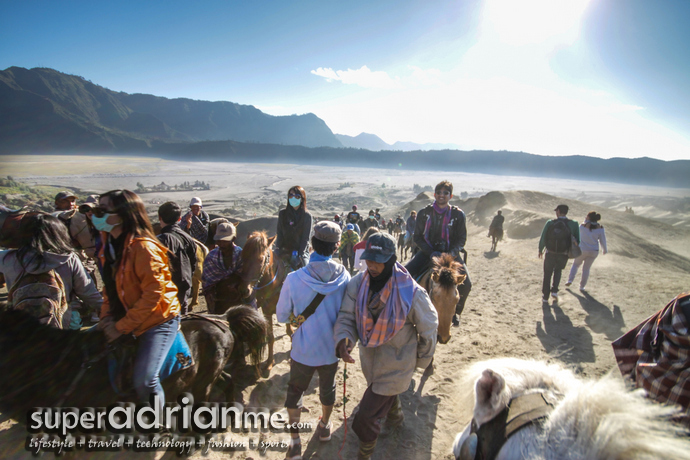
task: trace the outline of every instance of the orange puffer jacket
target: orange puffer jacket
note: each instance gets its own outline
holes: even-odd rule
[[[132,333],[138,336],[155,326],[163,323],[179,314],[181,309],[177,296],[177,287],[173,284],[168,264],[167,249],[158,242],[146,237],[135,237],[129,236],[126,241],[120,265],[115,276],[118,295],[127,312],[125,316],[116,323],[117,330],[124,334]],[[104,288],[103,295],[104,300],[101,309],[101,319],[110,315],[109,301]],[[99,254],[102,263],[106,263],[104,255],[105,244]],[[107,241],[107,236],[103,235],[102,241]]]

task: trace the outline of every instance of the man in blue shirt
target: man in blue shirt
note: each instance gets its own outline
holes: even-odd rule
[[[579,226],[577,222],[566,218],[569,209],[567,205],[561,204],[554,209],[557,218],[546,222],[542,232],[539,244],[539,258],[541,258],[546,248],[546,254],[544,257],[544,273],[542,291],[542,299],[543,303],[548,303],[550,294],[553,299],[557,301],[560,281],[562,271],[567,264],[568,258],[568,250],[572,243],[573,237],[579,246],[580,241]],[[553,276],[553,284],[550,283]]]
[[[288,274],[282,288],[276,310],[278,321],[282,323],[293,322],[307,314],[308,308],[312,302],[318,302],[318,294],[323,296],[313,311],[296,330],[292,337],[290,376],[285,404],[288,412],[290,425],[294,427],[300,420],[303,394],[308,388],[315,371],[319,373],[319,394],[322,407],[322,414],[317,429],[320,441],[329,441],[331,426],[329,420],[335,400],[335,376],[339,365],[335,352],[334,328],[344,294],[351,276],[344,266],[332,260],[332,256],[339,246],[341,237],[341,229],[335,222],[323,221],[315,225],[311,243],[314,250],[307,265],[303,268]],[[298,430],[292,427],[290,445],[285,459],[301,459],[301,444]]]

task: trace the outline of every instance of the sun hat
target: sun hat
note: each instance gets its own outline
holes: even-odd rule
[[[193,197],[191,200],[189,205],[190,207],[195,205],[202,206],[202,202],[200,198],[196,197]]]

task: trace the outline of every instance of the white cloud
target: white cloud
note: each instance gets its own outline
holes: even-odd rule
[[[358,69],[349,69],[345,71],[341,70],[334,70],[331,68],[319,68],[310,72],[313,74],[325,78],[328,82],[339,81],[345,84],[356,85],[366,88],[391,89],[398,89],[403,87],[398,78],[393,78],[383,71],[372,71],[365,65]]]

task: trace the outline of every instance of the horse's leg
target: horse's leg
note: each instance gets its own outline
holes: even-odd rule
[[[267,332],[266,341],[268,353],[267,359],[261,366],[261,376],[265,378],[269,376],[271,370],[274,364],[274,337],[272,317],[273,317],[273,312],[267,310],[270,310],[268,306],[262,306],[262,310],[265,318],[267,322]]]
[[[432,356],[432,359],[430,363],[425,370],[423,374],[425,376],[430,376],[434,374],[434,359]]]
[[[227,372],[223,371],[218,378],[217,384],[221,389],[225,397],[226,402],[235,402],[234,381],[231,375]]]

